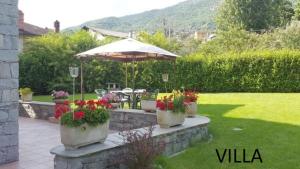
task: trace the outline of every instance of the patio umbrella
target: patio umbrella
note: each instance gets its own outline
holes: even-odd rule
[[[175,60],[178,56],[177,55],[165,50],[155,46],[141,42],[131,38],[130,38],[118,41],[89,50],[78,54],[75,56],[81,60],[90,59],[100,59],[117,61],[124,62],[133,62],[133,74],[134,72],[134,63],[138,61],[143,61],[152,59],[159,60]],[[134,92],[135,86],[135,81],[133,77],[133,85],[132,87]],[[80,78],[83,80],[83,77]],[[82,72],[81,75],[82,76]]]

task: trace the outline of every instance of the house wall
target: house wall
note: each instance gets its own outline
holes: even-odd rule
[[[17,27],[18,13],[17,6],[18,0],[0,0],[0,164],[11,162],[18,160],[18,94],[18,87],[19,67],[17,53],[18,55],[18,31]]]

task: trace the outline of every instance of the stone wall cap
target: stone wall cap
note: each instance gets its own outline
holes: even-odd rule
[[[132,113],[140,114],[155,115],[156,117],[156,113],[150,113],[143,110],[135,109],[116,109],[112,110],[112,112],[123,113],[127,113],[125,112]]]
[[[109,134],[109,135],[105,142],[101,144],[95,144],[83,147],[79,149],[73,150],[66,150],[63,145],[58,146],[52,149],[51,149],[50,153],[59,156],[67,158],[76,158],[84,156],[87,156],[98,152],[103,151],[114,148],[123,146],[124,145],[124,141],[122,136],[118,133],[112,133],[114,134]],[[206,117],[202,116],[198,116],[194,118],[186,118],[184,124],[179,126],[164,129],[159,127],[159,125],[155,125],[155,127],[153,133],[153,137],[157,137],[168,134],[173,133],[187,129],[202,126],[206,126],[210,123],[210,119]],[[146,131],[144,127],[139,129],[134,129],[139,131],[142,133]]]
[[[20,100],[19,99],[19,103],[24,104],[34,104],[39,105],[54,106],[55,104],[56,103],[47,102],[43,102],[35,101],[27,102]]]

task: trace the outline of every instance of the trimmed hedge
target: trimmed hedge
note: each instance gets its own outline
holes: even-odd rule
[[[222,56],[211,57],[207,58],[201,55],[188,56],[177,60],[176,63],[150,61],[152,62],[139,63],[138,66],[139,72],[137,76],[137,87],[151,89],[158,88],[162,91],[165,91],[161,76],[162,72],[168,72],[170,77],[168,89],[186,87],[184,88],[205,92],[300,92],[300,51],[278,50],[280,51],[266,51],[246,52],[239,54],[226,54]]]

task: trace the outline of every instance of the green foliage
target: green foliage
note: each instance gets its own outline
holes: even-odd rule
[[[138,36],[138,40],[140,40],[140,41],[154,45],[169,51],[175,52],[179,50],[180,48],[179,41],[178,43],[176,39],[168,39],[163,32],[159,31],[156,32],[156,33],[152,35],[146,32],[140,32]]]
[[[102,107],[98,107],[94,110],[90,110],[89,108],[84,108],[75,110],[75,112],[80,111],[84,112],[84,117],[81,119],[74,119],[73,116],[73,112],[69,112],[62,115],[61,118],[61,125],[64,125],[68,127],[78,127],[86,123],[87,124],[90,126],[96,126],[100,124],[103,124],[107,122],[109,118],[109,113],[107,109]]]
[[[212,57],[207,57],[201,54],[197,54],[177,60],[175,66],[171,63],[165,63],[163,67],[161,62],[151,62],[143,63],[142,62],[144,69],[151,69],[148,74],[143,74],[143,78],[151,75],[152,80],[145,83],[142,81],[139,83],[138,88],[142,88],[146,86],[146,84],[154,88],[164,89],[163,83],[161,79],[161,75],[167,69],[171,80],[168,84],[168,89],[184,87],[188,89],[204,92],[300,92],[300,51],[280,50],[274,50],[272,51],[253,51],[237,53],[233,54],[229,53]]]
[[[26,87],[24,88],[20,88],[19,91],[20,95],[25,96],[23,95],[27,95],[33,93],[31,89],[32,88],[28,88]]]
[[[300,18],[300,0],[297,0],[297,2],[294,10],[295,12],[293,19],[296,20],[298,20],[299,22]]]
[[[81,52],[96,46],[97,44],[96,40],[92,37],[85,31],[80,31],[70,35],[62,34],[50,34],[39,37],[31,38],[26,41],[26,48],[20,56],[20,86],[30,86],[36,93],[40,94],[44,94],[48,93],[53,90],[63,90],[70,91],[71,83],[71,78],[69,74],[68,66],[76,64],[79,65],[79,62],[74,56],[76,53]]]
[[[238,28],[243,29],[248,31],[252,30],[253,31],[260,32],[263,30],[267,30],[271,28],[283,26],[290,22],[291,19],[294,14],[292,3],[288,0],[263,0],[265,1],[257,0],[225,0],[220,8],[216,18],[217,25],[218,29],[223,30],[228,30],[234,28]]]

